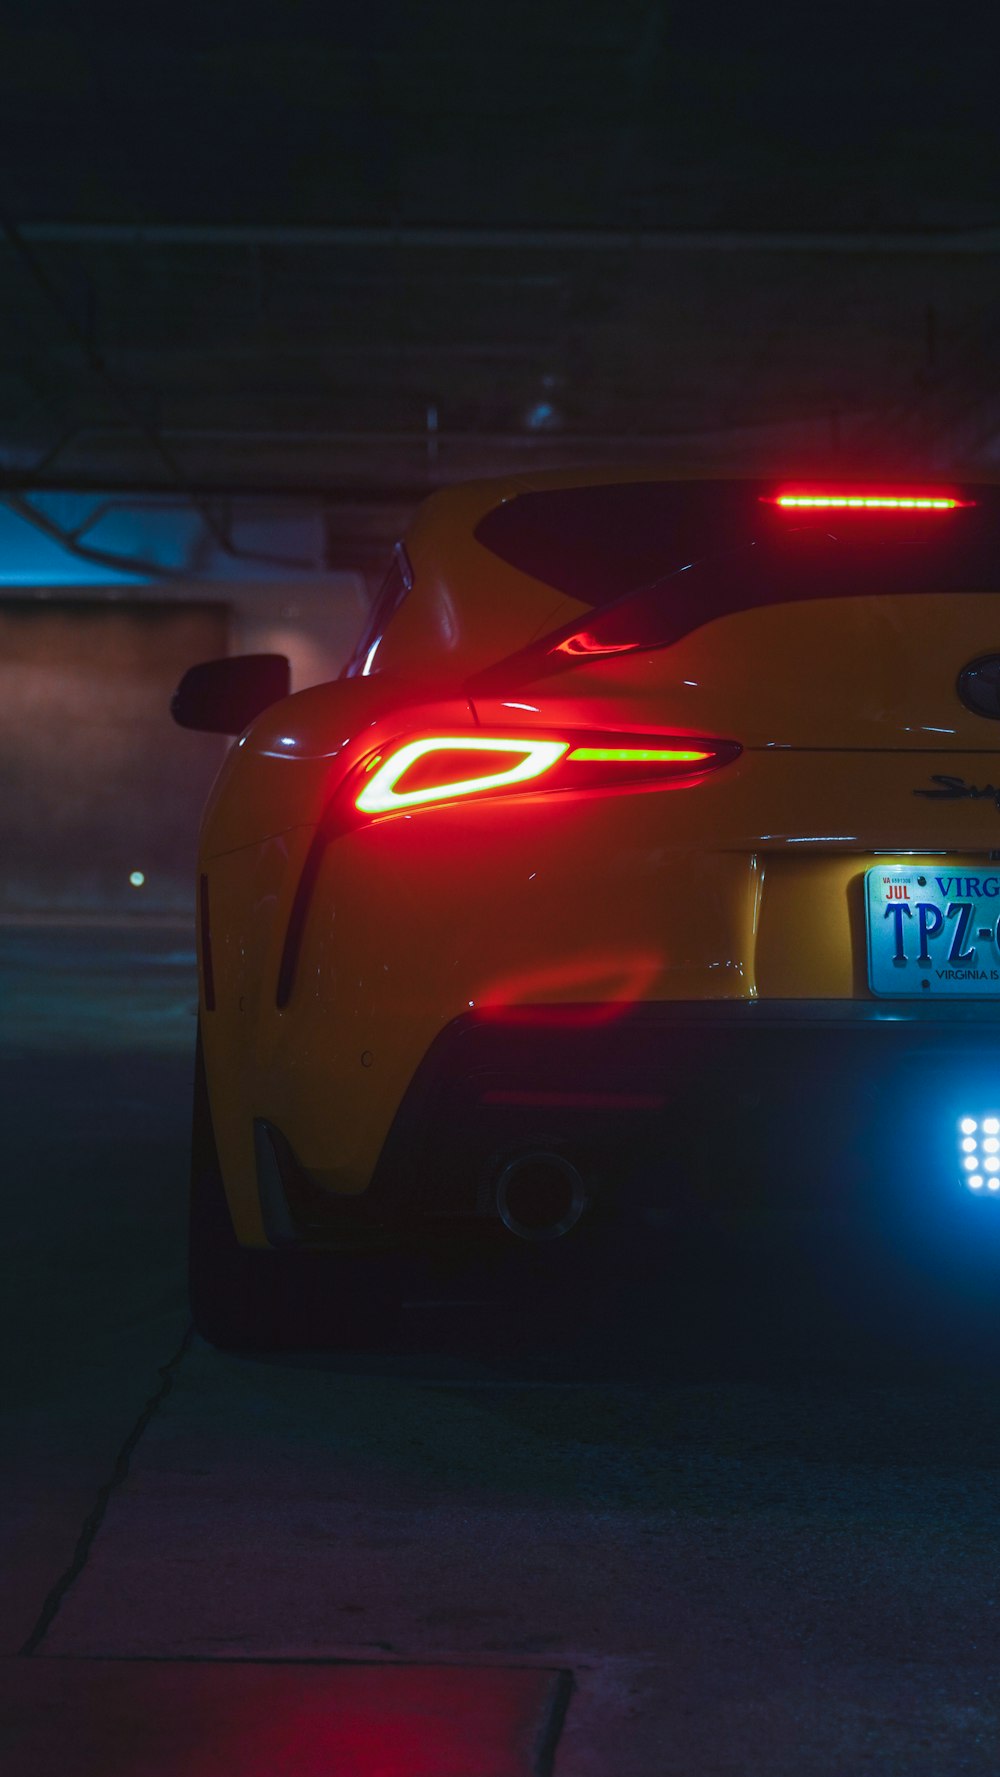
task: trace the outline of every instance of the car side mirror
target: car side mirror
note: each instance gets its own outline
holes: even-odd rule
[[[185,673],[171,701],[171,716],[180,726],[201,731],[234,735],[239,733],[264,710],[290,694],[290,663],[285,655],[264,653],[217,659],[195,665]]]

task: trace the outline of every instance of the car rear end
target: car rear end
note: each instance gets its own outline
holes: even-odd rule
[[[485,512],[475,533],[486,580],[501,562],[517,595],[541,587],[561,621],[468,674],[447,720],[414,702],[344,762],[329,841],[318,848],[285,995],[258,1022],[256,1112],[297,1231],[320,1244],[387,1230],[500,1219],[523,1238],[551,1238],[583,1219],[636,1207],[662,1221],[729,1221],[744,1229],[799,1217],[934,1241],[978,1239],[996,1217],[1000,955],[1000,754],[986,671],[960,676],[1000,650],[1000,587],[992,490],[794,493],[801,501],[879,499],[880,504],[779,504],[783,490],[748,484],[666,484],[652,480],[527,490]]]

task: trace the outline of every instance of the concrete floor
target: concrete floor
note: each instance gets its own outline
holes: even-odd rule
[[[1000,1359],[987,1349],[993,1290],[954,1299],[950,1338],[932,1359],[918,1325],[890,1328],[880,1290],[820,1303],[811,1284],[788,1292],[789,1259],[768,1278],[726,1274],[716,1254],[659,1250],[633,1234],[599,1271],[555,1280],[518,1251],[501,1274],[424,1275],[394,1342],[352,1355],[315,1351],[256,1358],[222,1356],[188,1336],[182,1254],[194,991],[191,943],[183,930],[8,929],[0,934],[5,1221],[1,1310],[5,1318],[1,1627],[11,1721],[24,1698],[48,1697],[48,1752],[29,1736],[5,1772],[43,1777],[64,1718],[67,1749],[79,1718],[64,1700],[87,1662],[91,1717],[113,1661],[157,1662],[156,1692],[176,1714],[180,1666],[203,1686],[197,1710],[234,1712],[232,1661],[283,1662],[301,1686],[302,1662],[356,1662],[386,1678],[484,1668],[517,1685],[518,1744],[495,1750],[488,1704],[467,1691],[473,1734],[462,1750],[377,1766],[386,1776],[483,1777],[546,1768],[556,1736],[555,1777],[955,1777],[1000,1769],[998,1558],[1000,1554]],[[249,1777],[265,1769],[242,1747],[198,1768]],[[322,1768],[356,1777],[376,1768],[342,1746]],[[154,1764],[161,1777],[195,1765],[179,1753]],[[462,1711],[450,1693],[436,1707],[454,1726]],[[146,1772],[130,1757],[105,1771]]]

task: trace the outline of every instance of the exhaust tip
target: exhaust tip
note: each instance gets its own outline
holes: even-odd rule
[[[522,1240],[540,1241],[557,1239],[569,1232],[581,1218],[589,1200],[589,1192],[579,1170],[565,1157],[551,1151],[539,1150],[520,1154],[509,1161],[500,1174],[496,1188],[496,1208],[501,1220],[511,1233]]]

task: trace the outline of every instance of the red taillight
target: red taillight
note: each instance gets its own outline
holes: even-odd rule
[[[367,767],[373,774],[356,800],[356,808],[367,813],[380,813],[424,803],[508,788],[536,777],[549,769],[567,750],[567,741],[477,736],[430,737],[409,741],[385,754],[375,755]],[[424,766],[419,782],[400,788],[401,780],[414,777],[417,766]],[[434,764],[434,755],[441,755],[437,781],[427,768]],[[511,763],[490,769],[489,759],[509,758]]]
[[[804,510],[854,512],[874,511],[939,512],[974,506],[976,502],[961,499],[949,494],[934,492],[877,492],[859,489],[837,491],[817,490],[785,491],[762,497],[763,502],[786,510],[799,511]]]
[[[361,814],[380,815],[434,803],[439,804],[473,796],[507,794],[514,791],[633,788],[644,785],[657,789],[696,781],[708,772],[739,756],[739,743],[669,735],[593,734],[532,735],[478,733],[463,735],[435,735],[403,740],[372,755],[360,768],[365,784],[354,796],[354,806]]]

